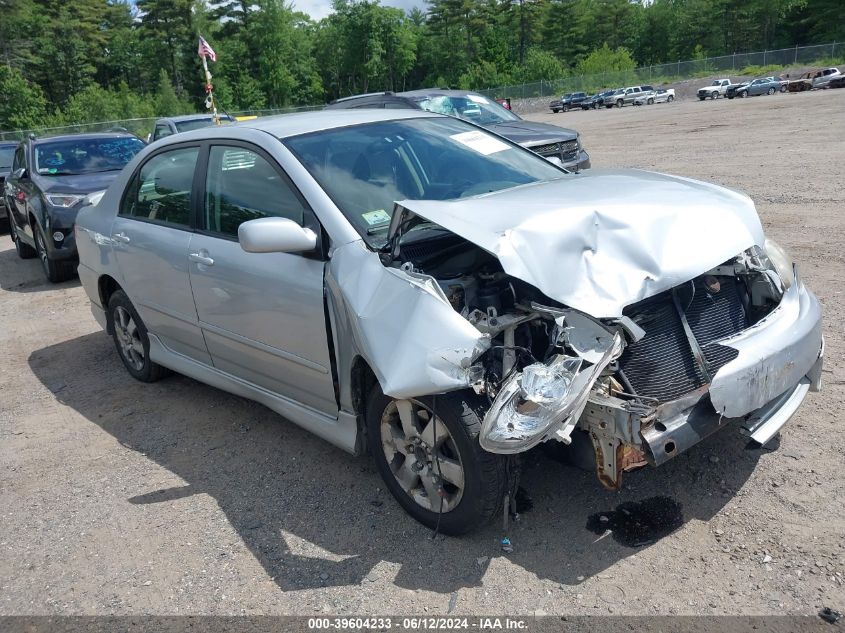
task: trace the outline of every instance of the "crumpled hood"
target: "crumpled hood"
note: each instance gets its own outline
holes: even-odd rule
[[[598,318],[620,316],[624,307],[689,280],[726,261],[755,244],[763,246],[764,234],[752,200],[742,193],[690,179],[637,170],[591,170],[553,181],[521,186],[499,192],[452,201],[406,200],[397,204],[457,234],[497,256],[506,273],[533,285],[552,299]]]
[[[577,139],[577,133],[573,130],[548,124],[518,120],[486,125],[488,129],[520,145],[532,146],[538,144],[573,140]]]

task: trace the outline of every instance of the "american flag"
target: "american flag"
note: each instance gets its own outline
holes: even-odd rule
[[[199,38],[198,55],[203,58],[207,56],[211,61],[216,62],[216,54],[211,47],[204,38],[200,36]]]

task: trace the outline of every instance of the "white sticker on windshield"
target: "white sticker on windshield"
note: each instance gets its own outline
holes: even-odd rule
[[[387,223],[391,220],[391,216],[383,209],[380,209],[363,213],[362,216],[369,226]]]
[[[452,135],[450,138],[465,145],[478,152],[484,155],[488,155],[505,150],[510,149],[510,146],[494,137],[481,131],[473,131]]]
[[[476,95],[468,94],[467,97],[469,100],[475,103],[482,104],[486,104],[490,102],[485,98],[486,97]]]

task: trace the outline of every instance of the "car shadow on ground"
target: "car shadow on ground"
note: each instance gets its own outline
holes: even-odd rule
[[[620,543],[613,533],[595,534],[596,520],[611,517],[619,504],[664,497],[679,505],[681,530],[691,521],[709,521],[749,478],[762,451],[750,448],[735,429],[727,428],[658,469],[648,468],[626,475],[622,492],[603,490],[593,474],[569,467],[538,450],[526,457],[522,481],[534,504],[508,532],[515,549],[509,554],[501,553],[502,524],[500,520],[465,537],[431,539],[431,532],[408,517],[390,497],[368,458],[348,455],[259,405],[176,375],[154,384],[140,384],[126,373],[107,334],[95,333],[37,350],[28,358],[31,369],[56,398],[134,450],[188,482],[186,486],[154,491],[141,482],[125,502],[133,504],[165,504],[196,494],[211,494],[254,556],[283,590],[361,584],[395,574],[392,583],[403,588],[450,592],[480,584],[490,562],[501,555],[539,577],[574,586],[640,550]]]
[[[9,250],[0,251],[0,288],[7,291],[24,293],[37,292],[79,286],[81,281],[75,276],[70,280],[57,284],[52,284],[46,278],[39,258],[24,259],[18,258],[17,251],[13,247]],[[11,239],[6,235],[0,235],[0,243],[5,239]]]

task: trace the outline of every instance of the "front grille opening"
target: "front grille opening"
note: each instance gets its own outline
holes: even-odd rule
[[[647,334],[639,341],[628,345],[619,360],[620,367],[637,393],[664,402],[674,400],[706,384],[708,380],[696,363],[671,292],[666,292],[628,307],[623,312],[644,329]],[[742,296],[743,289],[734,277],[718,277],[719,287],[717,292],[707,288],[702,277],[676,289],[680,303],[695,338],[702,350],[711,372],[715,372],[738,355],[737,350],[713,342],[744,330],[750,325]]]

